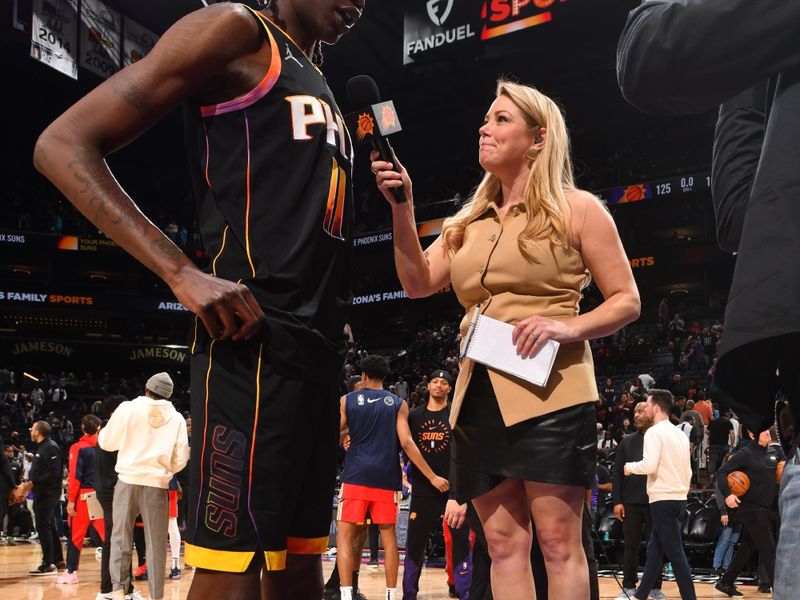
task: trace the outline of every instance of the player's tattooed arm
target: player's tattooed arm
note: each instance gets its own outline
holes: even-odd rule
[[[105,161],[99,153],[85,148],[78,148],[68,166],[73,178],[74,205],[99,229],[110,234],[124,235],[120,228],[127,229],[132,234],[149,241],[149,245],[158,257],[172,261],[178,260],[183,253],[160,231],[147,218],[114,179]]]

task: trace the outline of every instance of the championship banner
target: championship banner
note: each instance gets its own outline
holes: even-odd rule
[[[155,34],[131,19],[125,16],[124,23],[123,52],[123,62],[124,66],[128,66],[143,58],[152,48],[160,37]]]
[[[31,57],[73,78],[77,80],[78,21],[77,14],[77,0],[33,0],[33,5]]]
[[[121,17],[119,12],[108,7],[99,0],[82,0],[81,9],[81,66],[106,79],[120,69],[121,61]]]

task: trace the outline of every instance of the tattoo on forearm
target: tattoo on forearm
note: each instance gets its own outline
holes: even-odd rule
[[[102,231],[109,225],[124,225],[143,237],[152,237],[152,224],[141,212],[133,201],[117,186],[107,168],[102,157],[97,153],[80,148],[69,163],[69,168],[75,180],[76,206]],[[181,255],[180,250],[162,235],[157,234],[150,242],[151,246],[161,258],[175,259]]]
[[[169,259],[176,260],[181,257],[182,253],[169,239],[159,236],[151,241],[151,247],[161,256]]]

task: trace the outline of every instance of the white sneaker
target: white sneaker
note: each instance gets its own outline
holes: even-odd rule
[[[104,593],[98,592],[96,596],[95,600],[113,600],[113,593],[109,593],[105,594]]]
[[[636,591],[636,588],[623,588],[622,592],[617,596],[615,600],[634,600],[634,595]]]
[[[648,600],[668,600],[668,599],[661,589],[652,589],[648,597]]]
[[[125,596],[125,600],[146,600],[138,590],[134,590],[131,594]]]

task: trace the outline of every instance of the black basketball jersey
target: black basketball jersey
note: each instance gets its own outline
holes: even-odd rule
[[[285,32],[253,10],[271,47],[271,63],[262,81],[252,91],[227,102],[209,106],[186,105],[185,120],[190,169],[198,205],[198,220],[203,242],[211,258],[209,269],[213,275],[248,285],[267,317],[263,333],[268,364],[291,376],[324,380],[336,374],[342,365],[343,329],[351,301],[351,267],[353,206],[351,185],[352,143],[334,98],[323,76]]]

